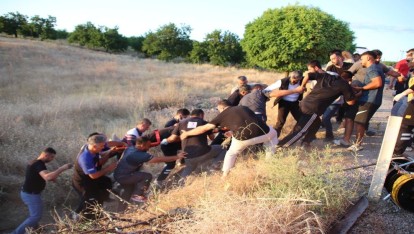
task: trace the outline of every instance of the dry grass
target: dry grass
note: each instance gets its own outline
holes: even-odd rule
[[[52,169],[65,162],[72,162],[88,134],[95,131],[121,136],[141,118],[146,117],[154,122],[153,128],[161,127],[170,118],[178,108],[204,108],[207,120],[218,114],[214,109],[217,100],[228,96],[237,76],[246,75],[250,81],[269,84],[281,78],[281,74],[244,69],[226,68],[204,65],[174,64],[122,55],[114,55],[72,47],[59,43],[32,41],[0,37],[0,107],[2,111],[0,118],[0,133],[1,199],[9,200],[17,194],[18,186],[22,182],[26,163],[37,156],[45,146],[57,148],[58,156],[48,167]],[[324,176],[317,180],[302,177],[310,165],[299,168],[304,163],[312,163],[311,157],[303,161],[297,151],[290,157],[281,157],[269,162],[262,160],[239,163],[228,180],[223,181],[216,175],[195,178],[186,188],[174,190],[167,194],[159,194],[148,209],[153,215],[180,208],[191,209],[191,216],[163,223],[163,228],[169,232],[233,233],[308,232],[324,229],[329,222],[336,217],[335,212],[346,204],[346,196],[324,188],[333,181]],[[71,172],[63,175],[55,185],[48,185],[44,198],[51,205],[62,204],[68,194]],[[271,100],[268,105],[269,124],[274,124],[276,109],[270,109]],[[146,210],[140,219],[151,216]],[[342,186],[342,179],[335,182]]]
[[[170,190],[165,193],[154,194],[147,206],[143,207],[131,205],[129,212],[121,215],[112,215],[108,213],[99,221],[89,225],[97,230],[112,230],[116,228],[124,232],[131,233],[148,230],[166,233],[324,233],[332,222],[337,218],[340,211],[350,204],[350,198],[354,197],[358,181],[358,173],[348,177],[343,173],[325,173],[329,171],[340,169],[340,164],[329,165],[330,160],[338,155],[329,156],[317,151],[311,152],[304,157],[302,152],[296,149],[277,154],[271,159],[266,159],[260,155],[259,159],[246,158],[239,158],[237,165],[227,179],[221,179],[219,174],[208,175],[206,174],[190,177],[186,186]],[[60,232],[75,233],[81,230],[79,226],[66,219],[61,221],[57,228]],[[135,225],[144,221],[149,221],[143,225]]]

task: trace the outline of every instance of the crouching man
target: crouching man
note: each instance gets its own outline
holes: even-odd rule
[[[75,213],[79,214],[80,212],[84,212],[84,217],[91,219],[95,218],[96,216],[93,212],[93,205],[102,205],[106,199],[108,201],[109,195],[108,189],[112,189],[112,182],[110,178],[105,175],[115,170],[118,162],[114,161],[107,166],[103,167],[111,156],[115,155],[112,149],[107,151],[102,151],[105,147],[107,138],[103,135],[99,134],[98,135],[94,135],[88,138],[87,143],[81,149],[75,161],[75,170],[72,179],[73,186],[81,198],[81,199]]]
[[[124,191],[121,195],[121,198],[126,201],[132,200],[136,202],[144,202],[148,200],[143,193],[147,190],[152,179],[152,175],[149,173],[140,171],[142,165],[146,162],[152,163],[171,162],[185,157],[185,153],[179,153],[178,155],[166,157],[165,156],[155,157],[147,152],[151,146],[151,142],[149,138],[144,136],[136,138],[135,146],[131,146],[126,149],[120,159],[117,167],[114,172],[114,179],[123,187]],[[118,211],[123,211],[128,205],[123,202],[118,205]]]
[[[224,127],[231,130],[225,134],[232,137],[230,147],[225,155],[223,166],[223,176],[227,176],[231,168],[234,166],[237,155],[249,146],[262,143],[269,148],[269,157],[275,150],[278,142],[277,133],[274,129],[270,127],[262,120],[257,118],[254,112],[245,106],[233,106],[226,100],[220,100],[217,109],[221,113],[208,123],[188,131],[182,130],[180,137],[183,142],[187,137],[199,135],[209,131],[217,127],[217,126]]]

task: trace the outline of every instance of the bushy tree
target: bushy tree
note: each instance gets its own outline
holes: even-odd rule
[[[17,12],[13,13],[14,12],[10,12],[1,17],[0,16],[1,23],[0,21],[1,28],[1,32],[3,32],[10,35],[14,35],[16,39],[23,29],[27,25],[28,21],[28,17]]]
[[[241,43],[243,49],[246,53],[246,58],[249,65],[254,66],[281,71],[290,71],[296,69],[304,69],[308,61],[315,59],[322,61],[328,60],[329,51],[336,49],[340,49],[352,51],[356,48],[353,44],[354,36],[347,23],[337,20],[333,16],[322,11],[318,8],[294,5],[278,9],[271,9],[264,12],[262,16],[247,24],[245,30],[244,37]]]
[[[239,38],[236,34],[226,31],[223,34],[221,30],[215,30],[211,33],[207,34],[205,41],[208,55],[210,63],[217,65],[226,65],[229,63],[233,64],[242,62],[243,57],[243,53]]]
[[[118,33],[118,28],[116,27],[112,29],[104,26],[97,27],[90,22],[85,23],[87,24],[76,26],[74,32],[72,32],[68,38],[68,43],[78,43],[79,45],[94,49],[102,48],[109,52],[116,52],[125,51],[128,46],[128,42],[127,38]]]
[[[85,46],[89,48],[96,48],[100,47],[101,35],[102,37],[101,32],[99,28],[95,27],[91,22],[87,22],[86,24],[76,26],[74,31],[69,35],[68,42],[71,43],[77,43],[82,46]]]
[[[146,55],[151,56],[156,56],[158,59],[168,61],[178,57],[186,58],[191,50],[192,48],[192,42],[189,37],[191,32],[191,27],[183,25],[180,29],[175,24],[171,23],[166,25],[162,26],[155,32],[149,32],[146,36],[142,46],[142,50]]]
[[[28,36],[36,38],[41,38],[42,40],[47,39],[56,39],[56,31],[54,28],[56,24],[56,17],[50,16],[49,15],[47,19],[43,18],[42,18],[38,15],[36,15],[30,18],[30,22],[26,24],[22,31],[22,35],[24,36]]]
[[[56,39],[66,39],[68,38],[70,33],[65,30],[56,30]]]
[[[47,18],[41,18],[38,14],[32,17],[28,21],[28,17],[17,12],[15,13],[9,13],[1,17],[0,18],[1,23],[2,27],[1,26],[1,31],[6,33],[15,35],[16,38],[19,35],[37,38],[46,39],[56,39],[56,31],[54,28],[56,24],[56,17],[50,16]]]
[[[103,48],[108,52],[120,52],[125,51],[128,47],[128,39],[120,34],[118,32],[118,28],[116,27],[112,29],[111,28],[107,28],[105,27],[103,32],[102,33],[101,41],[100,43]]]
[[[142,52],[143,40],[144,42],[145,38],[144,36],[140,36],[138,37],[129,37],[128,40],[128,45],[135,51],[139,53]]]
[[[208,43],[204,42],[193,41],[193,48],[190,53],[189,57],[189,61],[192,63],[198,63],[196,64],[206,63],[210,61],[209,59],[208,52],[207,44]]]

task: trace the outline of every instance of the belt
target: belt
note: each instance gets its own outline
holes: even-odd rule
[[[28,194],[39,194],[42,192],[32,192],[26,191],[22,189],[21,191]]]

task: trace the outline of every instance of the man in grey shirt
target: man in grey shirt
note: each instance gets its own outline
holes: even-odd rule
[[[244,96],[243,97],[240,101],[239,105],[241,106],[245,106],[252,110],[258,118],[264,121],[265,122],[267,121],[266,108],[266,103],[269,99],[262,93],[263,87],[262,85],[258,84],[257,84],[253,86],[252,91]]]

